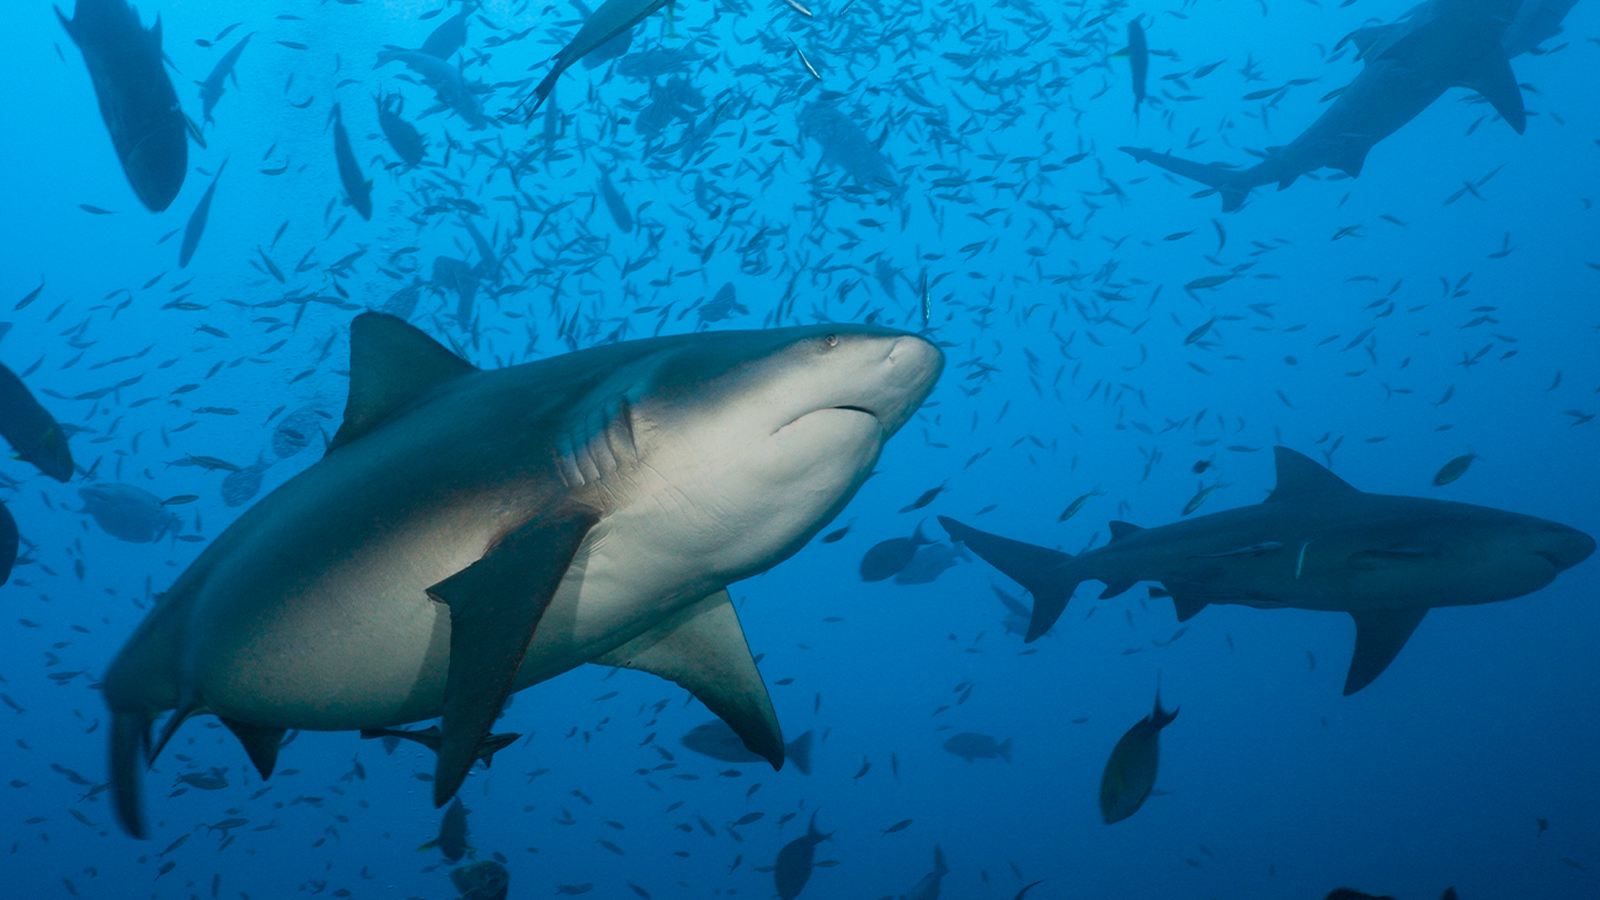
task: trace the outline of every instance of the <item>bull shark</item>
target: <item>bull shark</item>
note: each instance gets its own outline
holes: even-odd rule
[[[1596,546],[1592,537],[1564,525],[1517,513],[1454,502],[1361,492],[1298,451],[1276,446],[1277,486],[1263,503],[1147,529],[1112,521],[1110,543],[1077,556],[1001,537],[940,517],[947,533],[1034,594],[1034,608],[1025,641],[1032,642],[1052,627],[1084,579],[1105,583],[1102,599],[1117,596],[1141,581],[1158,581],[1171,594],[1178,620],[1186,621],[1210,603],[1347,612],[1356,624],[1356,642],[1343,693],[1348,696],[1370,684],[1392,661],[1431,607],[1493,603],[1545,588],[1559,573],[1589,558]]]
[[[914,415],[942,372],[943,352],[919,336],[874,326],[834,325],[706,333],[615,343],[504,369],[480,371],[399,318],[365,312],[351,326],[350,391],[343,421],[325,457],[257,503],[207,547],[131,635],[104,675],[104,695],[112,714],[111,771],[119,819],[129,833],[142,837],[139,765],[156,757],[184,720],[202,711],[215,715],[237,737],[264,778],[271,774],[286,729],[373,730],[442,716],[433,800],[443,806],[461,785],[509,694],[589,662],[652,672],[687,688],[776,769],[784,761],[780,727],[727,591],[727,584],[761,573],[792,555],[839,513],[871,473],[886,441]],[[151,725],[164,710],[174,710],[152,748]]]
[[[1211,187],[1221,195],[1223,211],[1237,210],[1254,187],[1274,183],[1284,191],[1302,175],[1328,167],[1359,177],[1371,148],[1413,119],[1452,87],[1464,87],[1480,93],[1519,135],[1525,131],[1526,117],[1521,92],[1502,41],[1520,6],[1519,0],[1432,0],[1416,9],[1406,22],[1358,30],[1350,36],[1366,62],[1353,81],[1339,92],[1325,112],[1287,146],[1268,148],[1265,160],[1247,169],[1200,163],[1145,148],[1119,147],[1139,162],[1148,162]]]
[[[83,55],[92,80],[100,111],[127,179],[142,203],[153,212],[165,211],[181,189],[187,170],[187,123],[170,78],[163,67],[162,28],[159,16],[148,30],[141,25],[137,12],[123,0],[77,0],[71,20],[56,7],[57,17]]]

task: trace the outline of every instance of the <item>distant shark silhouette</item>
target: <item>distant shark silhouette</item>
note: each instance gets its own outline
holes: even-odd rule
[[[1283,191],[1302,175],[1328,166],[1359,177],[1371,148],[1406,124],[1452,87],[1464,87],[1480,93],[1519,135],[1525,130],[1526,116],[1521,93],[1502,42],[1519,9],[1519,0],[1432,0],[1415,9],[1406,22],[1361,29],[1347,37],[1360,49],[1364,67],[1318,119],[1287,146],[1268,148],[1265,160],[1247,169],[1200,163],[1144,148],[1120,147],[1137,161],[1150,163],[1212,187],[1222,198],[1223,211],[1239,209],[1253,187],[1274,183]]]
[[[1115,597],[1140,581],[1159,581],[1172,596],[1178,620],[1185,621],[1212,602],[1346,612],[1356,621],[1356,643],[1344,689],[1347,696],[1370,684],[1392,661],[1431,607],[1494,602],[1520,596],[1547,586],[1558,573],[1588,558],[1597,546],[1590,536],[1558,523],[1496,509],[1439,500],[1363,493],[1299,452],[1276,447],[1277,486],[1264,503],[1146,529],[1113,521],[1109,544],[1076,556],[982,532],[945,517],[939,519],[949,534],[1031,592],[1035,602],[1026,641],[1033,641],[1053,626],[1082,580],[1105,582],[1101,598]]]
[[[138,771],[193,713],[212,712],[239,738],[263,778],[272,772],[286,729],[371,730],[442,716],[433,799],[442,806],[461,786],[509,694],[589,662],[649,671],[684,686],[776,769],[785,757],[778,721],[725,587],[791,557],[837,515],[871,473],[885,442],[913,416],[942,371],[942,353],[920,336],[869,326],[834,325],[686,335],[610,344],[496,371],[480,371],[398,318],[367,312],[352,322],[350,390],[344,420],[325,457],[248,510],[201,554],[137,628],[105,673],[103,694],[112,712],[111,765],[118,815],[127,831],[142,837]],[[157,714],[174,709],[152,751],[149,731]]]

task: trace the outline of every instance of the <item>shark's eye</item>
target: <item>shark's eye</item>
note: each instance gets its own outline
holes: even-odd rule
[[[830,347],[836,347],[840,341],[836,334],[827,334],[824,338],[825,343]]]

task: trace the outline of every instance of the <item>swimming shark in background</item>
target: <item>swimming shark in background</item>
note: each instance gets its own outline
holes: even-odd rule
[[[351,388],[343,421],[325,457],[248,510],[198,557],[130,637],[104,675],[104,696],[112,712],[111,763],[119,819],[130,833],[142,837],[139,773],[191,714],[212,712],[240,739],[263,778],[271,774],[286,729],[371,730],[443,716],[433,799],[441,806],[458,790],[509,694],[589,662],[648,671],[683,685],[776,768],[785,752],[776,717],[726,588],[793,555],[838,514],[873,470],[885,442],[915,414],[944,367],[941,350],[916,335],[870,326],[832,325],[696,334],[611,344],[501,370],[480,371],[400,319],[367,312],[351,324]],[[152,748],[149,732],[156,716],[175,709]]]
[[[978,531],[946,517],[938,518],[950,535],[1033,593],[1035,602],[1026,641],[1035,640],[1056,622],[1082,580],[1099,580],[1106,585],[1101,598],[1115,597],[1141,581],[1159,581],[1171,595],[1179,621],[1187,620],[1212,602],[1268,608],[1288,607],[1349,613],[1357,626],[1355,648],[1344,689],[1347,696],[1370,684],[1392,661],[1431,607],[1497,602],[1537,591],[1593,553],[1596,541],[1573,528],[1530,516],[1456,502],[1363,493],[1297,451],[1276,447],[1277,486],[1263,503],[1147,529],[1112,521],[1109,544],[1076,556]]]
[[[187,170],[187,124],[172,83],[163,66],[162,28],[159,16],[149,30],[142,26],[136,11],[123,0],[78,0],[70,20],[56,8],[57,17],[85,58],[103,119],[127,178],[142,203],[155,213],[166,209],[181,189]]]
[[[1371,148],[1413,119],[1452,87],[1465,87],[1480,93],[1519,135],[1525,130],[1526,118],[1521,92],[1502,42],[1519,9],[1519,0],[1428,0],[1401,23],[1362,29],[1348,37],[1357,45],[1365,65],[1352,82],[1339,92],[1325,112],[1287,146],[1267,148],[1267,158],[1248,169],[1201,163],[1142,148],[1119,147],[1137,161],[1147,162],[1207,185],[1221,195],[1223,211],[1237,210],[1254,187],[1274,183],[1283,191],[1301,176],[1328,166],[1359,177]]]

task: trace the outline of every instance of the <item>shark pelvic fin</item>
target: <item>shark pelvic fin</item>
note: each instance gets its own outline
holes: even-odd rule
[[[264,780],[271,776],[287,729],[260,726],[219,716],[222,722],[241,743],[252,763]]]
[[[1299,500],[1322,496],[1330,497],[1351,494],[1360,492],[1327,469],[1304,455],[1285,447],[1274,447],[1277,479],[1276,487],[1264,503],[1281,502],[1288,500]]]
[[[1428,611],[1427,607],[1372,612],[1351,612],[1356,628],[1356,642],[1343,693],[1348,696],[1364,688],[1380,675],[1400,651]]]
[[[434,790],[435,806],[443,806],[462,784],[502,708],[541,617],[582,542],[598,517],[590,510],[573,510],[539,517],[502,537],[477,562],[428,589],[429,596],[450,606],[450,649]]]
[[[1520,89],[1509,60],[1498,42],[1484,58],[1481,65],[1457,85],[1478,93],[1491,104],[1499,115],[1519,134],[1525,133],[1527,115]]]
[[[1137,583],[1137,579],[1128,579],[1108,582],[1099,597],[1099,599],[1109,599],[1118,596],[1132,588]]]
[[[1009,539],[980,531],[943,516],[938,516],[939,521],[951,538],[962,543],[986,561],[1028,590],[1034,596],[1034,605],[1025,641],[1032,642],[1049,631],[1061,615],[1082,579],[1077,573],[1065,571],[1074,558],[1070,554]]]
[[[721,589],[594,661],[600,664],[646,671],[683,686],[732,728],[750,751],[766,759],[776,770],[782,767],[785,755],[780,729],[768,692],[751,654],[727,589]]]
[[[351,327],[351,382],[343,423],[329,446],[330,452],[366,434],[392,413],[439,384],[477,370],[418,329],[393,316],[369,312],[354,318]]]

